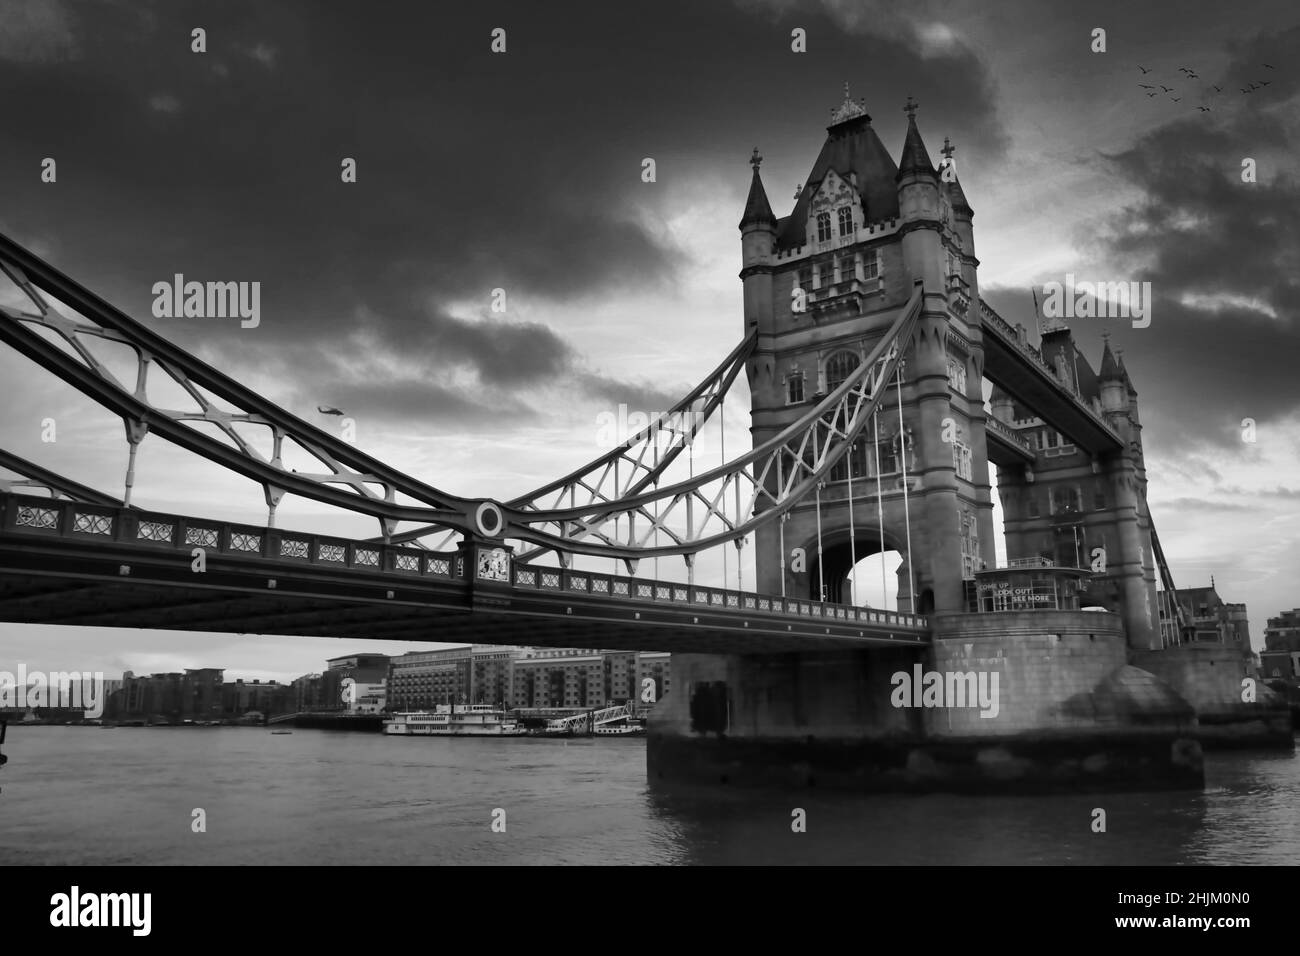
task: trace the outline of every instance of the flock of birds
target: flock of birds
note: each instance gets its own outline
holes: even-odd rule
[[[1150,98],[1164,94],[1174,103],[1182,102],[1183,96],[1173,96],[1176,88],[1160,84],[1151,84],[1139,83],[1139,87],[1147,91],[1146,96]],[[1241,94],[1248,95],[1269,85],[1271,81],[1262,79],[1255,81],[1250,81],[1247,87],[1241,89]],[[1183,74],[1185,79],[1192,80],[1199,79],[1199,74],[1194,70],[1184,67],[1178,67],[1179,72]],[[1217,85],[1209,84],[1209,88],[1213,90],[1216,96],[1223,93],[1223,87]],[[1197,111],[1204,112],[1213,111],[1210,106],[1202,104],[1196,107]],[[1144,76],[1153,71],[1138,64],[1138,68]],[[1262,67],[1268,70],[1277,70],[1271,65],[1263,62]]]

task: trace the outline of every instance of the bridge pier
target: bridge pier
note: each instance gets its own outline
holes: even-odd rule
[[[1192,643],[1160,650],[1131,652],[1134,663],[1165,681],[1195,708],[1198,720],[1197,737],[1205,749],[1256,748],[1294,750],[1295,744],[1290,710],[1285,699],[1257,679],[1248,677],[1240,652],[1216,643]]]
[[[1160,678],[1129,664],[1122,624],[1117,615],[1074,611],[1031,611],[986,615],[941,612],[934,617],[935,639],[930,648],[807,652],[773,655],[674,655],[674,691],[657,705],[648,727],[647,762],[650,781],[842,789],[862,791],[1065,792],[1202,788],[1204,781],[1193,708]]]

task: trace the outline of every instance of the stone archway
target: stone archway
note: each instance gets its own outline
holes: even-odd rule
[[[899,599],[909,596],[906,543],[885,532],[883,544],[879,528],[867,527],[857,528],[852,538],[847,530],[823,536],[821,560],[824,567],[819,570],[816,539],[808,543],[807,551],[810,556],[806,594],[812,601],[821,598],[819,590],[824,585],[826,593],[825,600],[838,604],[850,604],[853,590],[851,579],[855,558],[860,569],[862,561],[877,555],[895,554],[900,563],[897,573]],[[857,605],[865,606],[869,603],[864,597],[863,581],[859,578]]]

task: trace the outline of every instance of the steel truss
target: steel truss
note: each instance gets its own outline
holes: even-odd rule
[[[0,269],[29,300],[36,311],[24,311],[0,305],[0,338],[106,408],[124,418],[130,450],[124,501],[129,506],[136,448],[149,431],[263,485],[272,525],[276,506],[287,491],[379,519],[386,533],[398,520],[422,520],[473,532],[473,501],[453,496],[401,473],[289,413],[156,334],[8,238],[0,234]],[[150,401],[147,389],[151,368],[156,367],[184,390],[201,410],[197,412],[164,409]],[[94,339],[112,341],[133,350],[136,362],[135,381],[129,389],[94,355]],[[281,453],[290,441],[325,466],[321,473],[300,473],[284,466]],[[248,442],[237,426],[266,427],[272,434],[272,454],[269,460]],[[189,425],[190,421],[212,423],[229,442],[222,442]],[[396,503],[399,491],[422,504],[415,507]],[[70,317],[52,307],[50,298],[77,317]],[[237,411],[219,409],[213,396]]]
[[[262,485],[273,525],[276,504],[288,492],[378,519],[385,540],[412,540],[436,530],[463,536],[521,542],[533,548],[520,558],[548,551],[623,559],[632,567],[642,557],[694,554],[719,544],[738,544],[747,533],[781,516],[824,482],[878,407],[910,343],[922,300],[919,282],[906,306],[866,359],[836,390],[766,443],[703,474],[660,488],[657,482],[716,410],[757,344],[752,333],[699,386],[651,425],[589,465],[506,504],[453,496],[403,473],[294,416],[146,328],[8,238],[0,235],[0,268],[33,305],[31,311],[0,305],[0,338],[123,419],[130,448],[123,503],[129,506],[137,446],[151,432]],[[196,403],[198,412],[162,408],[149,399],[147,385],[155,365]],[[128,347],[135,355],[135,381],[130,388],[118,380],[93,351],[98,339]],[[319,473],[301,473],[285,466],[281,452],[292,443],[324,466]],[[273,451],[268,459],[241,434],[240,427],[269,428]],[[85,496],[100,494],[49,473],[68,491]],[[393,535],[398,521],[420,522],[427,527]],[[227,441],[218,440],[193,427],[194,422],[214,426]],[[399,492],[419,504],[397,503]]]
[[[605,502],[592,502],[584,506],[523,513],[518,518],[528,532],[509,536],[565,553],[580,553],[634,561],[644,557],[678,555],[689,556],[719,544],[736,543],[757,527],[779,518],[824,483],[833,467],[845,456],[879,406],[911,340],[922,303],[922,289],[918,282],[908,303],[868,356],[830,395],[765,443],[727,463],[682,482]],[[672,543],[660,546],[651,543],[660,533]]]
[[[1185,640],[1189,631],[1194,627],[1187,619],[1183,608],[1177,597],[1177,591],[1159,539],[1148,509],[1148,518],[1153,551],[1161,582],[1166,593],[1166,600],[1174,606],[1169,610],[1176,621],[1180,640]]]
[[[607,453],[566,476],[509,501],[507,507],[521,511],[536,512],[549,510],[543,500],[552,496],[551,507],[594,505],[614,502],[640,493],[653,484],[693,441],[700,430],[722,404],[731,386],[752,354],[757,338],[756,331],[743,340],[699,385],[653,422]],[[391,543],[414,542],[439,530],[435,526],[397,532],[391,536]]]
[[[121,507],[121,501],[4,450],[0,448],[0,467],[24,477],[16,480],[0,477],[0,492],[11,492],[26,488],[46,490],[53,498],[65,498],[73,501],[115,507]]]

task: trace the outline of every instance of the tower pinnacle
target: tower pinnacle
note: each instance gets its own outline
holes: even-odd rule
[[[759,169],[763,158],[755,146],[749,161],[753,171],[751,185],[742,219],[738,227],[743,231],[750,224],[761,224],[774,228],[778,222],[772,211],[761,180]]]
[[[1104,332],[1102,337],[1104,342],[1102,359],[1098,373],[1098,381],[1108,381],[1112,380],[1122,382],[1123,377],[1110,346],[1110,336],[1109,332]]]
[[[908,113],[908,128],[896,180],[901,181],[905,176],[920,174],[935,178],[935,171],[916,124],[915,113],[918,105],[910,95],[904,111]]]
[[[831,127],[859,118],[865,118],[869,123],[871,118],[865,108],[864,101],[855,101],[850,97],[849,85],[847,80],[844,84],[844,100],[839,107],[831,109]]]

